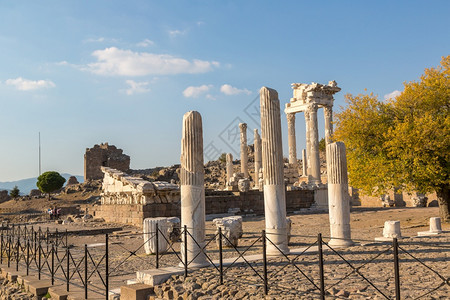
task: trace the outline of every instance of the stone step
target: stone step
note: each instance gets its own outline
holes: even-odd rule
[[[153,295],[154,295],[154,290],[152,286],[146,284],[140,283],[137,283],[129,285],[122,286],[121,285],[120,294],[121,299],[134,300],[147,300],[148,296]]]

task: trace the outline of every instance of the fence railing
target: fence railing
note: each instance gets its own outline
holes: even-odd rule
[[[178,265],[183,269],[185,279],[196,269],[189,267],[199,255],[203,255],[219,279],[219,284],[223,285],[227,279],[234,279],[233,268],[246,266],[256,280],[256,284],[262,287],[263,293],[267,295],[272,288],[278,288],[277,276],[287,270],[292,270],[291,274],[298,274],[297,281],[305,280],[305,294],[315,294],[322,299],[335,288],[351,277],[355,280],[360,280],[368,285],[381,297],[388,299],[401,299],[402,289],[400,267],[406,261],[403,256],[425,268],[437,276],[435,287],[416,295],[416,299],[422,298],[450,285],[450,279],[415,255],[412,251],[406,248],[411,245],[418,247],[439,247],[444,251],[450,251],[450,246],[419,242],[398,241],[395,237],[391,243],[384,243],[382,250],[375,251],[369,258],[354,260],[351,252],[330,246],[319,233],[312,242],[303,246],[302,252],[286,254],[272,241],[274,233],[268,234],[264,231],[258,232],[251,232],[244,235],[247,244],[239,246],[233,244],[220,228],[207,236],[202,246],[191,236],[192,229],[185,226],[177,229],[180,234],[181,239],[167,236],[167,229],[156,226],[156,231],[146,233],[146,240],[140,240],[144,234],[129,234],[128,238],[138,240],[133,244],[116,242],[117,236],[104,235],[104,242],[92,247],[86,243],[83,247],[73,247],[69,243],[68,232],[44,230],[22,225],[3,226],[0,235],[0,263],[12,267],[17,271],[25,269],[27,275],[36,273],[40,280],[44,275],[51,280],[52,284],[65,282],[67,292],[74,288],[83,288],[85,300],[90,292],[103,294],[107,300],[111,280],[121,278],[130,269],[132,273],[138,270]],[[383,256],[383,267],[393,271],[394,291],[387,290],[383,281],[375,280],[364,269],[370,265],[379,263]],[[345,266],[348,270],[332,283],[328,282],[329,276],[324,267],[334,265],[339,269]],[[144,245],[152,239],[155,243],[155,255],[145,255]],[[196,256],[189,258],[187,251],[189,241],[195,243],[199,250]],[[268,246],[278,250],[278,256],[267,255]],[[160,254],[159,243],[167,243],[167,250]],[[231,246],[225,248],[224,241]]]

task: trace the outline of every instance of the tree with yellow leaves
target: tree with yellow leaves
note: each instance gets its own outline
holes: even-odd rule
[[[438,197],[441,218],[445,221],[450,222],[450,56],[442,58],[441,65],[436,68],[426,69],[419,81],[404,83],[404,91],[397,97],[386,102],[379,101],[373,94],[353,96],[346,95],[347,105],[340,113],[336,114],[336,129],[333,139],[342,141],[347,145],[348,167],[351,184],[372,195],[379,195],[395,187],[400,187],[405,190],[415,190],[422,193],[431,192],[436,192]]]

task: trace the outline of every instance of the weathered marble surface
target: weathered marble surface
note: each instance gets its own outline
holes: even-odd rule
[[[284,169],[281,132],[280,104],[277,91],[263,86],[260,91],[261,130],[262,132],[262,154],[264,187],[264,200],[266,231],[267,237],[271,242],[267,242],[267,255],[281,255],[280,251],[285,254],[289,252],[287,237],[286,206],[283,167]]]
[[[332,246],[349,246],[354,244],[351,239],[350,218],[350,197],[348,191],[348,183],[347,166],[345,146],[343,142],[336,142],[327,145],[326,149],[327,165],[328,187],[328,203],[329,209],[330,231],[331,239],[328,243]]]
[[[208,264],[205,254],[201,251],[205,243],[205,203],[204,180],[203,145],[202,118],[200,114],[195,111],[190,111],[183,116],[183,124],[181,146],[181,169],[180,173],[181,191],[181,223],[182,227],[186,226],[189,233],[187,239],[187,259],[190,267],[204,266]],[[184,243],[182,243],[182,255],[184,255]]]

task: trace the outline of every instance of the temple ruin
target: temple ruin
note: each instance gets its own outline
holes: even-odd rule
[[[123,150],[117,148],[113,145],[109,145],[108,143],[103,143],[99,145],[97,144],[92,148],[87,148],[84,157],[84,180],[97,180],[103,178],[103,173],[101,169],[102,166],[111,168],[126,172],[130,169],[130,156],[123,154]]]

